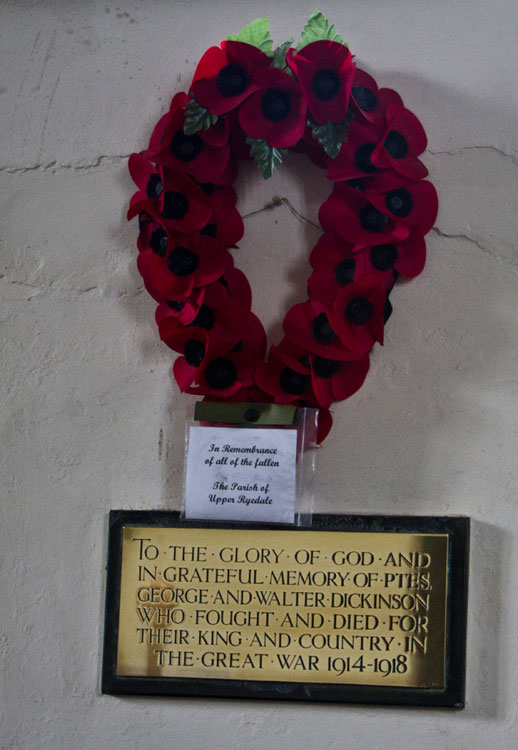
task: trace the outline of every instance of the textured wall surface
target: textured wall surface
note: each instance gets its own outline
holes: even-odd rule
[[[186,87],[203,50],[259,15],[269,14],[275,42],[298,35],[314,2],[151,0],[145,2],[4,0],[0,5],[1,60],[0,81],[0,230],[2,471],[0,651],[0,746],[4,748],[68,750],[155,748],[223,749],[353,748],[357,750],[515,748],[518,743],[516,677],[518,671],[517,618],[517,383],[518,165],[517,6],[515,1],[325,0],[319,6],[345,36],[357,58],[383,85],[396,88],[428,129],[429,149],[425,157],[442,203],[437,223],[428,240],[428,263],[422,276],[395,289],[385,348],[376,350],[367,383],[355,397],[335,407],[334,433],[320,451],[316,506],[319,511],[421,514],[465,514],[473,517],[468,654],[468,707],[460,714],[433,710],[177,699],[103,697],[99,691],[107,520],[109,508],[178,508],[181,502],[184,398],[170,383],[171,352],[159,343],[153,319],[154,307],[136,271],[136,226],[124,220],[132,186],[126,168],[128,154],[145,146],[152,127],[176,91]],[[254,288],[254,307],[276,340],[285,310],[303,295],[309,268],[306,256],[319,234],[281,207],[249,219],[237,261]],[[264,184],[250,169],[239,176],[239,207],[246,212],[260,207],[278,193],[313,221],[330,186],[296,159]]]

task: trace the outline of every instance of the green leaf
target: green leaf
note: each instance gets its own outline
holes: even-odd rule
[[[285,57],[290,47],[294,41],[293,37],[292,37],[280,46],[276,48],[274,53],[273,58],[271,65],[282,70],[286,67],[286,62]]]
[[[329,21],[325,17],[320,11],[315,10],[308,20],[301,35],[302,40],[297,47],[297,52],[308,44],[316,41],[325,40],[330,40],[344,45],[343,39],[340,35],[336,34],[334,25],[330,25]]]
[[[340,151],[342,143],[347,140],[350,124],[350,119],[346,118],[342,123],[334,123],[330,121],[324,125],[320,125],[312,123],[312,136],[319,141],[328,156],[333,159],[337,157]]]
[[[246,141],[250,146],[250,152],[255,161],[258,168],[261,174],[264,179],[271,177],[276,167],[282,163],[283,157],[287,153],[287,149],[279,149],[269,146],[265,139],[254,139],[247,136]]]
[[[266,16],[262,18],[256,19],[242,29],[235,35],[231,35],[226,38],[229,40],[243,42],[257,47],[270,56],[273,54],[273,43],[270,37],[269,24],[269,20]]]
[[[191,93],[191,98],[186,105],[186,113],[183,131],[187,135],[192,135],[201,130],[207,130],[218,121],[219,116],[211,114],[207,108],[203,107],[193,98]]]

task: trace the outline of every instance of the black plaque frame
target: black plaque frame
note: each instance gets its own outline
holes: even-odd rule
[[[350,516],[313,514],[311,527],[295,527],[288,525],[225,523],[183,519],[177,511],[132,511],[110,510],[102,687],[102,692],[108,694],[129,694],[237,698],[409,706],[413,705],[462,709],[465,703],[466,638],[470,519],[466,517],[386,516],[370,515],[356,515]],[[118,676],[116,672],[122,551],[122,530],[124,526],[174,527],[191,528],[229,528],[276,529],[302,531],[323,531],[429,533],[447,534],[449,538],[447,597],[445,687],[441,689],[364,685],[329,684],[188,678]]]

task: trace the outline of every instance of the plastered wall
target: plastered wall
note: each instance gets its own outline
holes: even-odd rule
[[[171,354],[158,340],[153,317],[154,307],[135,268],[136,227],[124,221],[132,186],[126,168],[128,154],[145,146],[153,124],[169,105],[171,94],[186,87],[203,51],[259,15],[269,14],[275,42],[297,35],[314,6],[307,2],[164,1],[5,1],[0,4],[0,284],[1,296],[0,399],[2,418],[0,553],[2,588],[0,611],[0,746],[8,750],[75,750],[139,748],[237,749],[353,748],[359,750],[513,749],[518,743],[516,687],[517,551],[517,200],[518,107],[516,30],[518,11],[512,0],[488,3],[406,0],[323,1],[320,6],[349,43],[358,60],[382,85],[396,88],[425,124],[430,140],[425,160],[440,196],[440,213],[428,241],[428,264],[419,279],[397,286],[384,348],[377,348],[366,384],[356,396],[334,408],[335,428],[318,457],[317,509],[326,513],[469,514],[473,520],[466,709],[459,714],[435,710],[180,699],[102,697],[99,690],[108,509],[113,508],[178,508],[181,504],[184,408],[188,400],[170,383]],[[305,294],[309,252],[319,233],[281,207],[248,219],[237,262],[252,281],[255,309],[275,341],[286,309]],[[259,209],[275,195],[286,196],[297,210],[314,221],[329,188],[323,176],[296,158],[267,183],[245,168],[237,185],[242,212]]]

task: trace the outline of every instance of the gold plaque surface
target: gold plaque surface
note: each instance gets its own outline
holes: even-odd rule
[[[442,689],[445,684],[446,608],[448,561],[448,535],[440,533],[362,532],[124,526],[122,532],[122,560],[116,674],[120,676],[164,677],[391,686]]]

